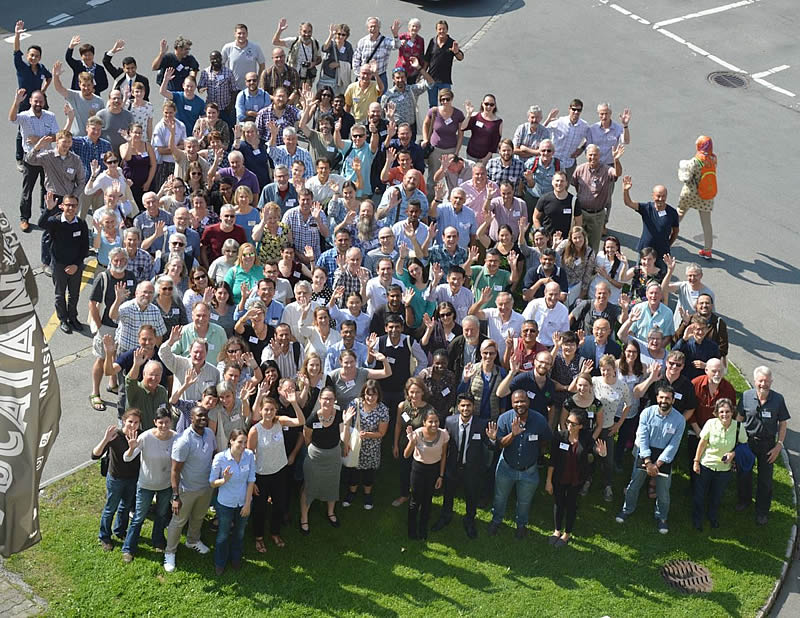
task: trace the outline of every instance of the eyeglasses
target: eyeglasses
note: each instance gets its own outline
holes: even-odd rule
[[[553,149],[540,149],[540,153],[554,152],[553,151]]]
[[[365,134],[352,134],[351,132],[351,137],[354,138],[364,138],[365,136]]]
[[[194,172],[190,172],[190,176],[200,176],[203,174],[200,172],[192,171]]]
[[[539,332],[535,329],[522,329],[521,333],[522,332],[524,334],[528,333],[531,334],[535,334]]]
[[[452,100],[452,97],[443,97],[438,99],[440,103],[447,102],[448,102]]]
[[[172,291],[174,288],[175,287],[169,286],[170,287],[164,286],[163,286],[159,289],[162,291]]]
[[[242,256],[245,257],[255,257],[256,254],[252,252],[248,252],[250,253],[243,253]]]
[[[255,79],[245,79],[246,83],[255,83],[259,80]]]
[[[576,422],[574,422],[570,420],[567,420],[566,423],[567,425],[572,426],[580,426],[581,424],[582,423]]]
[[[483,105],[486,106],[494,107],[496,104],[492,102],[484,102]]]
[[[582,112],[582,108],[574,107],[570,107],[570,109],[571,111]]]
[[[668,366],[677,367],[681,367],[685,364],[684,363],[672,361],[668,361],[667,364]]]
[[[108,160],[107,159],[106,164],[118,164],[119,161],[115,159],[111,159],[113,160]]]
[[[335,33],[335,36],[341,36],[346,37],[349,35],[346,33],[342,32],[339,32]]]
[[[242,352],[242,349],[240,348],[232,349],[228,348],[227,353],[233,353]]]
[[[451,317],[455,314],[452,312],[443,312],[439,314],[441,318],[450,317]]]
[[[206,279],[208,278],[207,275],[203,274],[198,274],[193,277],[193,280],[197,281]]]

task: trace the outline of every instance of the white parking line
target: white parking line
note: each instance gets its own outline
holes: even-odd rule
[[[51,26],[56,26],[68,20],[73,19],[72,15],[66,13],[62,13],[58,15],[50,18],[46,22]]]
[[[653,29],[658,29],[664,26],[692,19],[723,12],[733,9],[751,5],[762,0],[741,0],[737,2],[721,6],[712,8],[678,17],[665,20],[653,24]]]
[[[755,79],[762,78],[767,76],[784,70],[790,68],[790,65],[781,65],[768,70],[757,73],[753,73],[752,76]]]

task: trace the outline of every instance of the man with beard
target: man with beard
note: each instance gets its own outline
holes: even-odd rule
[[[512,356],[509,372],[497,386],[497,397],[504,397],[519,390],[525,392],[528,398],[530,407],[544,416],[548,421],[550,427],[554,427],[560,411],[555,409],[554,402],[555,384],[549,376],[549,372],[553,362],[551,354],[547,350],[536,354],[533,364],[533,369],[524,372],[520,372],[521,367]]]
[[[289,92],[286,87],[280,86],[272,94],[272,103],[258,112],[256,119],[256,125],[261,138],[266,142],[270,142],[271,134],[275,133],[277,145],[283,145],[283,138],[282,131],[287,127],[294,127],[298,122],[301,116],[299,109],[289,102]],[[272,122],[275,126],[274,131],[269,128]]]
[[[271,43],[278,48],[283,47],[288,48],[287,65],[295,69],[298,73],[301,83],[310,87],[313,83],[317,74],[316,66],[322,63],[319,43],[313,36],[313,28],[311,22],[302,22],[299,27],[299,36],[284,38],[280,37],[288,27],[286,18],[281,18]]]
[[[287,166],[279,163],[275,168],[274,175],[274,182],[267,184],[261,191],[257,207],[262,210],[266,204],[270,202],[275,202],[280,206],[282,214],[298,204],[298,197],[296,189],[289,181],[289,170]]]
[[[145,280],[150,280],[153,276],[153,258],[148,252],[140,248],[142,234],[140,229],[134,226],[125,229],[122,235],[123,246],[127,255],[127,269],[133,273],[135,284],[136,285]]]
[[[499,185],[502,181],[506,181],[510,183],[513,189],[513,194],[521,194],[521,189],[523,181],[524,164],[520,158],[513,154],[514,150],[514,146],[511,139],[504,139],[500,141],[499,150],[499,156],[493,158],[487,163],[486,168],[488,178],[493,182]]]
[[[499,181],[500,191],[500,196],[491,200],[488,205],[488,211],[494,214],[488,232],[488,236],[497,243],[499,228],[505,224],[511,228],[513,238],[518,238],[520,233],[520,219],[525,216],[526,208],[525,203],[519,198],[515,197],[515,192],[514,185],[510,182],[506,180]],[[489,216],[487,211],[484,216]]]
[[[385,191],[378,208],[377,219],[384,219],[387,225],[394,225],[410,217],[408,212],[410,203],[416,201],[419,205],[421,218],[427,221],[429,217],[436,217],[435,206],[429,212],[428,200],[424,193],[419,190],[418,177],[415,170],[409,170],[405,175],[401,184]],[[395,235],[399,235],[395,229]]]
[[[404,319],[404,324],[410,324],[408,317],[413,317],[413,311],[409,312],[409,306],[403,304],[403,287],[398,284],[390,284],[386,292],[386,302],[373,311],[369,327],[370,333],[378,333],[385,327],[386,321],[389,315],[397,315]],[[405,332],[409,332],[408,327]]]
[[[381,98],[381,105],[386,112],[388,117],[392,118],[396,124],[408,123],[412,140],[416,138],[417,98],[427,90],[432,81],[430,74],[419,64],[416,58],[411,59],[412,66],[419,69],[419,73],[423,79],[411,85],[407,85],[407,75],[404,67],[395,67],[392,72],[392,85]]]
[[[254,72],[250,72],[245,75],[246,87],[240,90],[236,98],[236,120],[240,123],[247,121],[255,122],[258,112],[269,104],[271,100],[269,94],[258,86],[258,75]]]
[[[360,204],[358,221],[351,229],[353,241],[353,245],[361,249],[363,255],[379,246],[378,237],[379,230],[376,219],[374,215],[374,204],[369,200],[365,200]]]
[[[492,519],[487,531],[490,536],[496,535],[504,517],[508,498],[513,487],[516,494],[516,529],[515,538],[522,539],[527,536],[527,526],[530,507],[539,482],[539,475],[537,464],[541,450],[541,444],[549,444],[552,437],[552,432],[545,418],[540,412],[531,409],[529,397],[525,390],[515,389],[511,396],[512,409],[504,413],[498,418],[496,432],[493,427],[486,432],[491,441],[497,441],[498,448],[502,449],[495,476],[495,489],[492,513]]]
[[[207,554],[210,550],[200,539],[201,526],[209,505],[212,493],[208,480],[214,455],[217,449],[214,433],[208,427],[208,411],[197,405],[191,412],[192,425],[176,438],[172,448],[171,476],[172,494],[171,504],[173,516],[169,524],[164,559],[164,567],[166,572],[174,572],[175,566],[176,552],[184,526],[188,523],[186,546],[202,554]]]
[[[475,316],[467,315],[461,321],[463,330],[462,335],[455,336],[448,346],[448,368],[455,373],[456,376],[462,376],[464,367],[470,364],[479,364],[481,359],[480,354],[480,350],[484,341],[488,341],[488,338],[480,332],[480,321]]]
[[[332,115],[334,119],[334,123],[341,121],[341,127],[340,132],[342,139],[350,139],[350,131],[355,123],[355,119],[350,113],[345,110],[345,101],[344,94],[340,94],[335,96],[332,102]]]
[[[197,84],[198,90],[206,90],[206,103],[215,103],[218,107],[221,118],[232,128],[235,123],[233,110],[236,93],[238,89],[235,83],[235,77],[231,69],[223,65],[223,59],[220,51],[215,50],[211,52],[209,57],[210,65],[201,71]]]
[[[321,239],[328,236],[327,218],[319,202],[312,202],[313,196],[309,189],[303,188],[299,192],[299,205],[286,211],[283,217],[283,222],[291,229],[294,247],[299,260],[307,264],[314,264],[304,255],[305,247],[311,247],[314,253],[314,260],[320,256]]]
[[[127,269],[128,259],[126,250],[120,247],[110,250],[108,268],[97,276],[93,285],[89,300],[89,325],[94,334],[93,347],[94,363],[92,367],[92,393],[90,397],[90,404],[96,411],[104,411],[106,407],[100,395],[100,386],[103,374],[103,367],[106,354],[103,345],[103,338],[107,335],[111,336],[118,324],[109,318],[109,314],[113,306],[119,307],[135,290],[135,275]],[[115,375],[109,381],[109,390],[115,393],[118,387]],[[100,305],[104,307],[101,315]]]
[[[720,358],[725,365],[729,349],[727,325],[723,318],[713,312],[714,303],[713,298],[710,294],[702,293],[697,298],[695,309],[695,314],[705,318],[709,331],[706,337],[710,340],[715,342],[719,346]],[[679,308],[677,313],[682,316],[682,321],[677,328],[673,339],[676,341],[683,337],[685,330],[691,322],[691,315],[688,315]]]
[[[370,272],[373,276],[377,274],[377,266],[379,259],[388,258],[395,262],[399,254],[399,250],[396,243],[396,238],[391,228],[387,227],[381,227],[378,231],[378,247],[370,250],[366,255],[364,259],[364,265]]]
[[[659,534],[667,534],[669,530],[667,522],[669,513],[672,464],[677,453],[685,425],[685,418],[673,407],[674,392],[671,386],[663,384],[658,387],[656,397],[657,405],[651,405],[640,413],[636,442],[636,456],[631,480],[626,489],[623,507],[616,517],[617,523],[623,524],[636,509],[640,490],[648,477],[655,479],[656,496],[655,511],[656,526]]]
[[[54,138],[59,129],[55,114],[43,109],[46,103],[44,94],[40,91],[36,91],[30,94],[30,109],[18,113],[18,108],[25,99],[26,93],[25,89],[19,89],[16,94],[8,115],[9,121],[20,126],[23,150],[27,154],[42,137],[49,136]],[[40,210],[44,211],[45,185],[45,178],[44,169],[39,165],[32,165],[23,160],[21,164],[23,168],[22,192],[20,200],[20,227],[23,232],[29,232],[30,226],[32,196],[37,180],[39,180],[41,192]]]
[[[362,251],[357,247],[351,247],[346,253],[344,264],[339,265],[334,274],[334,281],[333,286],[334,290],[340,286],[344,288],[341,307],[345,307],[344,303],[349,296],[354,293],[360,293],[362,289],[362,280],[364,286],[369,278],[369,271],[365,268],[361,267],[362,259]]]

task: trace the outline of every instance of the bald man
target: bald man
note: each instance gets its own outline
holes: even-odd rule
[[[632,185],[632,176],[624,176],[623,181],[623,198],[625,205],[637,212],[642,218],[642,231],[637,248],[637,252],[646,247],[652,247],[658,256],[657,263],[660,267],[663,261],[661,255],[670,254],[671,246],[678,237],[679,229],[679,217],[676,209],[667,204],[667,189],[662,185],[656,185],[652,191],[652,202],[634,202],[630,196]]]
[[[559,284],[555,282],[550,282],[545,287],[544,297],[531,300],[522,314],[524,319],[537,321],[539,328],[538,342],[548,347],[553,347],[553,335],[557,332],[565,332],[570,330],[569,321],[569,313],[567,307],[559,301],[561,290]]]

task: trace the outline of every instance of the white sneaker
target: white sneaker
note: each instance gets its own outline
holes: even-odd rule
[[[198,540],[197,542],[193,543],[186,542],[186,547],[194,550],[203,555],[208,554],[210,551],[209,547],[205,545],[202,541]],[[173,560],[174,563],[174,557]]]
[[[164,568],[166,572],[170,573],[175,571],[176,567],[175,561],[176,559],[176,553],[164,553]]]

